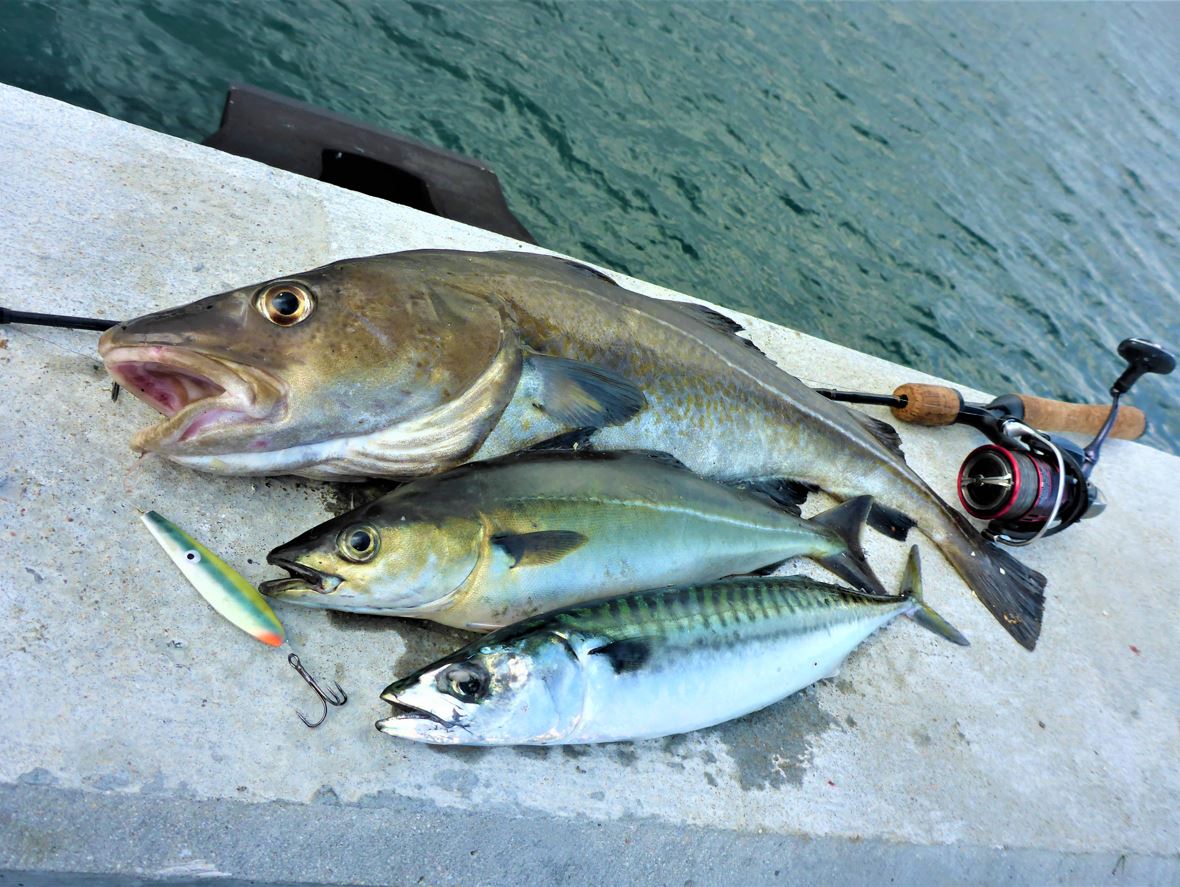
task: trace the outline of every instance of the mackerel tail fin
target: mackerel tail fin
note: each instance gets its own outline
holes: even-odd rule
[[[1030,651],[1034,649],[1040,633],[1044,603],[1045,576],[1025,566],[1013,557],[985,539],[964,516],[948,508],[959,538],[941,545],[942,550],[978,598],[1015,640]]]
[[[918,624],[945,639],[960,646],[969,646],[969,641],[947,621],[925,603],[922,592],[922,586],[919,551],[916,545],[911,548],[909,557],[904,571],[900,593],[902,597],[912,599],[915,608],[907,615]]]
[[[857,590],[873,596],[886,597],[890,595],[867,562],[860,541],[861,532],[872,506],[872,497],[865,495],[849,499],[841,504],[810,519],[812,523],[820,525],[838,536],[845,544],[844,550],[832,555],[814,558],[817,562],[834,574],[848,582]]]

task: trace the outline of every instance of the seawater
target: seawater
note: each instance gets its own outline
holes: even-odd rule
[[[1180,7],[1172,5],[621,3],[228,2],[224,0],[68,0],[52,3],[0,0],[0,80],[185,138],[201,139],[216,129],[227,83],[245,81],[485,160],[500,174],[512,208],[542,244],[978,388],[1101,402],[1122,365],[1113,349],[1123,337],[1140,334],[1180,348]],[[1180,453],[1180,377],[1144,379],[1130,398],[1151,415],[1150,443]],[[824,367],[813,367],[808,381],[824,383]]]

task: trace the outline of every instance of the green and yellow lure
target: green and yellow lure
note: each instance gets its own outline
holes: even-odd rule
[[[234,625],[265,644],[274,647],[282,645],[285,639],[285,629],[264,597],[236,571],[210,550],[176,525],[155,511],[149,511],[141,515],[141,519],[171,559],[206,601],[221,615]]]

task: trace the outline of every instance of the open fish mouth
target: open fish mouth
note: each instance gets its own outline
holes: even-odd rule
[[[259,584],[258,589],[264,595],[278,598],[303,596],[310,592],[321,594],[329,594],[335,591],[343,581],[342,577],[321,572],[293,560],[268,556],[268,563],[288,571],[290,576],[286,578],[267,580]]]
[[[166,345],[132,345],[113,348],[101,355],[109,373],[126,390],[164,415],[166,420],[136,433],[131,446],[141,452],[174,449],[197,442],[215,429],[259,423],[279,415],[285,404],[281,383],[271,375],[257,368],[227,362],[186,348]]]
[[[444,714],[406,702],[391,686],[381,694],[381,698],[392,706],[392,716],[377,721],[375,725],[378,730],[389,735],[422,741],[447,742],[448,738],[454,737],[457,729],[469,734],[469,730],[458,718],[458,713],[448,706],[449,711]]]

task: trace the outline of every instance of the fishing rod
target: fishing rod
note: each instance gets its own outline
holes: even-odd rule
[[[1138,439],[1146,430],[1146,417],[1140,409],[1120,405],[1120,400],[1144,374],[1170,375],[1176,364],[1174,356],[1157,344],[1137,337],[1122,340],[1117,352],[1128,364],[1111,388],[1111,406],[1074,404],[1027,395],[1007,393],[986,404],[966,403],[960,392],[946,386],[912,383],[901,385],[888,395],[820,388],[814,390],[834,401],[887,406],[899,420],[930,426],[966,424],[982,432],[991,442],[970,452],[960,467],[956,484],[960,501],[969,515],[989,521],[984,536],[1008,545],[1021,546],[1060,532],[1083,518],[1098,516],[1106,505],[1090,477],[1106,438]],[[1096,434],[1084,448],[1049,431]]]
[[[0,324],[7,324],[12,323],[56,327],[62,328],[92,330],[101,332],[118,324],[118,321],[21,311],[0,307]]]

